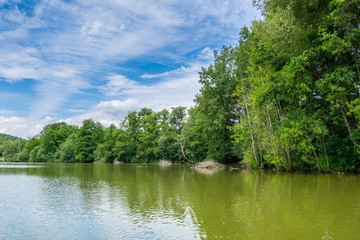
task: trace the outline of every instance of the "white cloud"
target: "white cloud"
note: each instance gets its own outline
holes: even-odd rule
[[[28,47],[12,46],[5,49],[0,47],[0,55],[2,56],[0,59],[0,77],[7,81],[12,82],[22,80],[26,78],[41,78],[42,74],[37,70],[43,63],[38,57],[38,50],[34,48]]]
[[[99,122],[105,126],[109,126],[111,123],[118,124],[127,114],[130,111],[137,108],[138,104],[137,100],[129,98],[123,101],[117,100],[106,101],[102,101],[83,113],[79,114],[67,119],[62,119],[58,121],[63,121],[69,124],[81,125],[82,121],[86,119],[92,119]]]
[[[90,86],[80,75],[78,66],[66,63],[60,64],[50,64],[41,59],[41,55],[38,49],[32,47],[10,46],[6,48],[0,48],[0,55],[2,56],[0,59],[0,79],[10,83],[14,83],[28,79],[34,79],[38,81],[31,88],[37,92],[36,96],[33,96],[31,101],[24,103],[29,106],[30,113],[32,118],[41,118],[49,114],[53,114],[68,98],[72,94],[78,92],[81,88],[86,88]]]
[[[114,75],[114,74],[107,77],[107,84],[105,85],[100,87],[100,89],[105,95],[113,97],[118,96],[127,90],[132,89],[139,87],[139,83],[138,85],[137,82],[130,80],[126,77],[121,75]]]
[[[201,52],[197,55],[197,59],[212,60],[213,60],[214,56],[214,50],[213,50],[209,47],[207,47],[200,51]]]
[[[11,40],[24,38],[28,36],[28,31],[27,31],[24,29],[16,29],[14,30],[4,31],[0,33],[0,41],[2,41],[7,40],[7,41]]]
[[[14,116],[8,117],[0,116],[0,133],[6,133],[15,136],[21,137],[25,139],[29,137],[31,137],[39,133],[40,133],[44,126],[52,122],[56,121],[57,120],[49,116],[46,116],[45,118],[38,120],[32,121],[28,119]]]
[[[9,1],[1,2],[0,0],[0,7],[2,3],[5,4],[14,5],[14,7],[10,7],[2,10],[1,12],[0,10],[0,20],[2,17],[3,21],[0,22],[0,27],[6,26],[6,22],[8,22],[12,24],[17,24],[17,29],[23,29],[28,30],[34,28],[39,28],[43,26],[42,22],[38,13],[40,13],[38,10],[38,4],[34,9],[34,14],[27,15],[24,11],[20,10],[15,4],[19,3],[21,1],[14,0],[10,2]]]
[[[13,46],[12,48],[0,49],[0,55],[2,56],[0,59],[0,80],[2,79],[10,83],[14,83],[28,79],[33,79],[37,80],[35,84],[30,87],[38,93],[30,99],[32,100],[25,103],[28,107],[31,114],[31,118],[36,118],[40,119],[46,115],[51,114],[58,110],[61,105],[66,101],[71,94],[78,92],[79,89],[88,87],[90,85],[81,77],[77,66],[68,64],[49,64],[42,60],[39,52],[36,48]]]
[[[209,47],[207,47],[200,51],[201,52],[197,55],[196,60],[199,62],[193,63],[190,67],[186,67],[182,66],[179,68],[171,71],[167,71],[163,73],[155,74],[148,74],[146,73],[141,76],[141,78],[151,79],[154,78],[167,78],[175,76],[182,75],[189,73],[196,73],[200,71],[202,66],[208,65],[214,58],[214,51]]]
[[[12,112],[8,110],[0,109],[0,115],[5,116],[13,115],[13,113]]]
[[[184,73],[174,77],[174,79],[166,81],[163,81],[151,86],[144,86],[141,88],[129,90],[127,93],[129,96],[138,99],[141,103],[141,107],[149,107],[157,111],[165,108],[169,108],[173,106],[184,106],[189,107],[194,105],[193,99],[198,92],[201,86],[198,82],[198,73],[202,66],[193,66],[190,71]]]
[[[102,101],[98,104],[94,106],[94,109],[100,111],[111,114],[119,112],[125,112],[130,110],[130,109],[135,107],[138,103],[136,100],[132,99],[127,99],[124,101],[117,100],[107,101]]]
[[[22,12],[17,8],[19,7],[15,7],[15,9],[9,11],[4,14],[4,18],[12,22],[19,23],[23,23],[26,18],[26,14]]]
[[[183,66],[179,67],[181,68],[175,70],[169,71],[163,73],[157,74],[145,74],[140,77],[144,78],[148,78],[148,79],[164,77],[170,76],[174,74],[178,74],[185,73],[190,71],[192,70]]]

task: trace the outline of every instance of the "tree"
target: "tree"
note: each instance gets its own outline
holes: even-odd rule
[[[63,143],[60,146],[60,151],[59,158],[60,162],[75,162],[75,134],[69,136],[67,140]]]
[[[90,162],[94,162],[94,152],[96,149],[98,144],[103,142],[103,129],[100,123],[94,122],[91,118],[83,121],[82,125],[78,131],[75,140],[75,161],[83,163]]]
[[[30,157],[30,152],[37,146],[41,144],[41,140],[37,137],[35,136],[27,140],[23,147],[21,152],[17,154],[17,161],[24,162],[25,162],[29,161]]]
[[[232,132],[230,128],[237,120],[236,112],[237,102],[236,98],[233,94],[236,88],[237,84],[235,60],[235,49],[230,47],[224,47],[220,53],[214,52],[215,60],[214,64],[207,68],[203,68],[201,73],[199,82],[203,85],[195,99],[196,107],[191,112],[189,120],[190,125],[187,128],[187,132],[192,134],[193,139],[189,141],[190,147],[197,146],[193,151],[201,150],[206,152],[206,158],[215,160],[226,163],[235,162],[239,160],[236,151],[232,142]],[[202,153],[190,153],[196,158],[196,161],[203,159]]]
[[[161,159],[165,159],[174,162],[179,161],[181,162],[189,160],[185,153],[184,147],[186,140],[181,138],[181,133],[184,126],[186,114],[186,107],[174,107],[171,109],[171,113],[166,109],[162,110],[159,114],[159,123],[160,133],[157,139],[157,146],[155,150],[156,155]]]
[[[3,154],[5,162],[6,161],[15,161],[16,159],[17,147],[15,141],[7,140],[8,141],[3,142],[2,146],[3,150]]]
[[[137,159],[141,162],[149,162],[156,159],[154,150],[156,146],[156,140],[159,135],[160,128],[157,122],[159,117],[159,113],[155,113],[150,109],[146,108],[142,108],[138,114],[139,118],[139,140],[138,138],[139,143],[137,149]]]
[[[76,132],[77,128],[73,126],[67,124],[63,122],[57,122],[59,123],[55,123],[49,124],[45,126],[40,134],[41,144],[42,149],[44,150],[44,154],[48,160],[49,161],[54,161],[56,157],[55,158],[54,154],[59,151],[60,145],[65,142],[68,137],[72,134]]]
[[[139,123],[139,117],[137,111],[133,111],[128,113],[128,114],[120,124],[120,129],[116,139],[115,148],[116,153],[118,160],[126,162],[135,162],[137,153],[138,141],[140,132]]]
[[[95,152],[95,160],[97,161],[109,163],[114,161],[117,157],[117,153],[115,148],[116,140],[118,137],[119,132],[118,131],[118,130],[113,123],[109,127],[104,130],[104,139],[102,144],[98,144],[97,148]]]

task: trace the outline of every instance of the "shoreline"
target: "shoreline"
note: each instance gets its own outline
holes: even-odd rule
[[[208,168],[210,169],[214,169],[235,171],[237,170],[241,171],[245,170],[252,171],[263,171],[275,173],[291,173],[320,174],[353,174],[360,175],[360,169],[340,169],[320,170],[312,168],[294,168],[291,170],[271,168],[258,168],[242,163],[238,163],[236,164],[220,164],[223,166],[219,168]],[[108,163],[96,162],[90,163],[68,162],[10,162],[6,162],[3,157],[0,157],[0,163],[17,164],[94,164],[117,165],[128,165],[151,166],[157,166],[162,167],[158,161],[153,162],[149,163],[127,163],[123,162],[119,163]],[[166,167],[177,166],[188,166],[192,168],[199,168],[195,166],[200,162],[194,163],[188,163],[184,162],[182,163],[172,163],[171,165],[167,165]],[[205,168],[200,168],[201,169]]]

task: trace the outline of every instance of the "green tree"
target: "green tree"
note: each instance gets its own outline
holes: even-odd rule
[[[141,162],[147,162],[147,163],[151,161],[156,160],[155,153],[154,151],[156,146],[156,140],[159,135],[160,128],[157,122],[160,114],[154,112],[150,109],[146,108],[142,108],[138,114],[139,118],[139,140],[138,138],[139,143],[137,149],[137,160]]]
[[[4,142],[3,142],[2,146],[3,150],[3,154],[5,162],[6,161],[15,161],[16,159],[17,147],[15,141],[8,140]]]
[[[45,157],[47,158],[47,161],[53,161],[60,156],[55,156],[56,153],[60,151],[60,145],[65,142],[68,137],[72,134],[76,132],[77,128],[73,126],[67,124],[63,122],[57,122],[59,123],[55,123],[49,124],[45,126],[40,134],[41,144],[41,148],[43,149]]]
[[[192,108],[187,111],[189,116],[187,121],[183,128],[179,137],[179,141],[180,141],[183,147],[184,155],[189,158],[190,162],[199,162],[205,160],[207,157],[207,147],[206,143],[207,141],[206,136],[203,132],[203,125],[201,121],[203,119],[197,115],[201,114],[194,108]]]
[[[96,150],[95,153],[95,161],[105,162],[107,163],[114,162],[115,159],[117,159],[117,154],[115,146],[116,142],[116,140],[118,137],[119,132],[117,128],[116,128],[114,124],[111,124],[109,127],[104,130],[104,138],[103,143],[98,145]]]
[[[41,140],[36,136],[33,137],[28,139],[25,144],[22,150],[17,156],[17,161],[26,162],[30,160],[30,152],[37,146],[41,144]]]
[[[190,126],[196,129],[188,129],[188,132],[192,132],[194,140],[189,141],[189,144],[193,146],[195,150],[195,145],[204,145],[201,147],[197,146],[196,148],[202,151],[206,150],[206,158],[215,160],[226,163],[235,162],[239,160],[231,138],[232,132],[230,128],[237,120],[237,116],[235,111],[237,106],[237,98],[233,94],[236,88],[238,82],[235,73],[236,69],[235,62],[235,48],[224,47],[220,53],[215,52],[215,62],[207,68],[203,68],[201,73],[199,82],[203,85],[195,100],[196,106],[190,115]],[[195,158],[202,157],[198,154],[193,154]]]
[[[69,137],[65,142],[60,145],[60,151],[59,158],[60,162],[75,162],[75,134],[74,134],[70,136]]]
[[[90,162],[94,162],[94,152],[96,149],[98,144],[103,142],[103,129],[100,123],[94,122],[91,118],[83,121],[82,125],[77,132],[75,140],[75,161],[83,163]]]
[[[116,139],[115,148],[116,153],[118,160],[126,162],[136,162],[137,151],[140,132],[139,117],[137,111],[133,111],[128,113],[128,114],[120,124],[120,129]]]
[[[184,126],[186,114],[186,107],[174,107],[171,109],[171,113],[166,109],[162,110],[159,114],[159,121],[160,133],[157,139],[157,147],[155,148],[155,152],[158,158],[168,160],[174,162],[178,161],[181,162],[189,160],[185,153],[184,147],[185,143],[181,137],[181,133]]]

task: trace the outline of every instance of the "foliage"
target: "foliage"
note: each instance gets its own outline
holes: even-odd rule
[[[84,120],[82,125],[77,132],[75,140],[75,161],[83,163],[92,162],[94,161],[94,153],[96,149],[98,144],[102,142],[103,138],[103,129],[100,123],[95,122],[90,119],[86,119],[88,120]]]
[[[74,136],[76,135],[71,135],[66,141],[60,145],[60,151],[59,158],[60,162],[75,162],[75,151]]]
[[[260,167],[271,166],[288,169],[296,167],[310,167],[325,170],[332,168],[355,168],[359,166],[359,107],[359,89],[360,83],[359,60],[359,10],[357,1],[298,1],[269,0],[255,2],[263,11],[265,19],[253,24],[245,41],[245,45],[248,50],[248,76],[241,77],[235,94],[239,99],[239,123],[235,124],[235,142],[243,144],[244,149],[244,159],[252,165]]]

